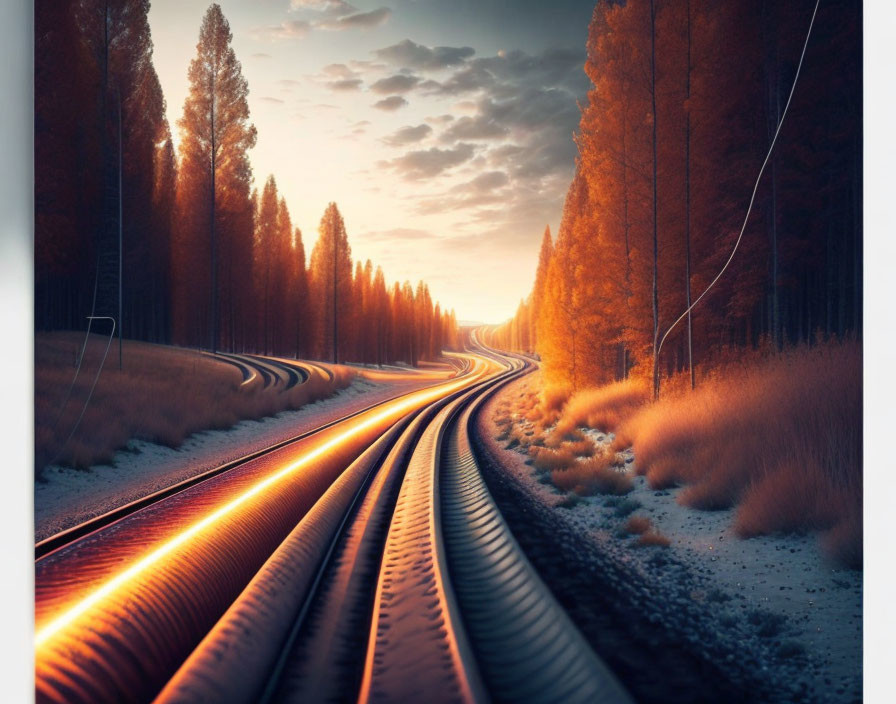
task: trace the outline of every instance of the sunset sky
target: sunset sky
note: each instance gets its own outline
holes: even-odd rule
[[[344,215],[355,259],[370,259],[383,266],[388,281],[425,279],[435,299],[456,310],[459,319],[498,322],[509,317],[531,285],[539,242],[546,223],[555,231],[574,166],[573,134],[589,83],[582,69],[593,0],[570,0],[549,3],[536,0],[374,0],[260,0],[237,2],[219,2],[232,27],[234,48],[250,87],[249,103],[259,142],[250,155],[258,188],[272,172],[310,251],[325,204],[335,199]],[[150,16],[155,64],[167,101],[168,117],[175,135],[187,90],[187,72],[208,0],[153,0]]]

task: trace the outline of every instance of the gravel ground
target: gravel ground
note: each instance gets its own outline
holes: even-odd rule
[[[56,466],[49,466],[45,473],[46,481],[35,483],[35,541],[39,541],[56,533],[119,506],[198,474],[313,429],[378,402],[434,383],[432,378],[382,382],[357,377],[349,386],[330,397],[305,406],[295,411],[287,411],[259,420],[244,420],[227,430],[203,431],[190,436],[177,450],[141,440],[132,440],[126,449],[117,453],[112,464],[95,466],[85,471]]]
[[[556,490],[527,464],[525,452],[509,449],[495,439],[502,432],[495,424],[499,403],[531,389],[536,380],[531,375],[506,387],[481,409],[477,424],[477,447],[488,484],[513,531],[540,573],[601,655],[640,702],[853,702],[862,700],[862,572],[837,569],[824,560],[812,536],[777,536],[740,540],[731,532],[732,511],[702,512],[683,507],[674,500],[679,490],[652,491],[643,477],[634,477],[635,489],[625,497],[584,497],[580,500]],[[655,530],[669,539],[670,547],[638,546],[638,538],[622,530],[630,515],[649,518]],[[588,430],[596,443],[611,443],[612,435]],[[637,460],[627,451],[629,472]]]

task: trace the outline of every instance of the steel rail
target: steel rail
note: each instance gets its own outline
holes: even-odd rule
[[[503,371],[464,393],[441,410],[421,438],[408,464],[384,547],[370,627],[359,703],[382,701],[421,701],[435,693],[439,701],[475,702],[488,700],[487,694],[461,613],[451,577],[443,538],[440,493],[440,458],[445,434],[453,418],[479,395],[522,372],[523,366],[502,360]]]
[[[272,695],[316,593],[320,587],[337,548],[375,477],[402,470],[394,458],[408,453],[437,409],[465,390],[460,390],[413,413],[384,434],[347,469],[322,496],[281,544],[169,681],[156,699],[157,703],[203,701],[258,701]]]
[[[412,393],[417,389],[401,392],[317,427],[253,452],[130,502],[43,539],[35,544],[35,560],[39,560],[64,547],[162,500],[174,495],[212,478],[232,470],[267,454],[304,440],[346,421]]]
[[[320,567],[320,576],[270,677],[260,702],[343,701],[356,698],[362,680],[369,615],[372,611],[383,550],[398,496],[411,457],[425,430],[439,411],[457,398],[491,382],[485,381],[438,401],[420,413],[393,448],[359,504],[357,511],[338,537],[327,562]]]
[[[471,401],[452,421],[442,447],[441,485],[442,526],[449,568],[465,625],[489,696],[495,702],[529,702],[533,704],[587,704],[594,701],[629,704],[632,700],[603,662],[597,656],[537,574],[513,536],[485,484],[470,443],[470,425],[486,400],[501,387],[522,375],[530,365],[524,363],[519,372],[494,385]]]

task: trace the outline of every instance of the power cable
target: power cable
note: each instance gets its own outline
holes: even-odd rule
[[[745,218],[734,246],[727,260],[721,269],[709,285],[677,319],[667,329],[661,339],[654,353],[653,365],[654,371],[654,389],[658,391],[657,385],[659,378],[658,361],[663,344],[670,333],[694,308],[715,285],[727,269],[734,257],[739,247],[754,204],[759,185],[763,174],[768,163],[790,105],[798,80],[813,27],[820,1],[816,0],[809,26],[788,98],[766,155],[755,182]]]

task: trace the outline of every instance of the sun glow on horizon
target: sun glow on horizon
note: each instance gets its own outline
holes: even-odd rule
[[[432,24],[441,9],[429,2],[397,8],[362,28],[340,27],[334,18],[321,14],[326,3],[307,3],[293,7],[225,2],[220,2],[233,34],[233,46],[249,86],[250,118],[257,128],[257,144],[249,153],[256,188],[260,191],[269,174],[273,174],[310,253],[325,206],[335,200],[345,218],[354,259],[380,264],[389,282],[426,281],[433,297],[460,319],[500,322],[512,316],[534,273],[539,238],[547,222],[555,229],[573,168],[571,133],[577,123],[576,99],[583,97],[584,30],[591,10],[582,10],[581,37],[567,31],[533,44],[532,37],[494,36],[501,24],[489,30],[456,20]],[[187,68],[195,54],[199,27],[208,0],[155,0],[149,13],[155,47],[153,59],[166,98],[168,119],[175,142],[187,92]],[[560,84],[545,79],[530,59],[517,60],[518,52],[539,52],[554,44],[574,46],[580,57],[569,61]],[[504,95],[536,90],[551,118],[517,117],[518,110],[493,115],[484,113]],[[451,82],[479,60],[493,62],[496,97],[490,96],[491,83],[468,87]],[[442,58],[413,63],[431,47],[442,47]],[[558,96],[558,103],[548,108],[547,94]],[[377,10],[376,2],[360,11]]]

